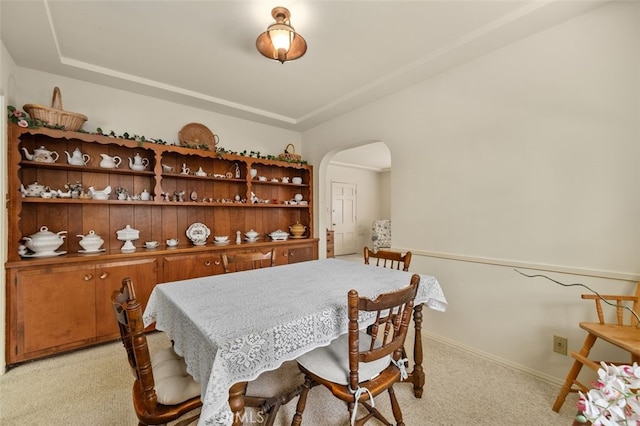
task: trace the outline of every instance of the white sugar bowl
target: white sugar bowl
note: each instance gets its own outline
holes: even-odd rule
[[[80,235],[76,236],[82,239],[79,242],[80,246],[87,252],[99,251],[104,241],[101,237],[96,234],[94,230],[90,230],[86,236]]]
[[[258,236],[260,234],[252,229],[244,234],[246,235],[245,236],[250,239],[256,239]]]

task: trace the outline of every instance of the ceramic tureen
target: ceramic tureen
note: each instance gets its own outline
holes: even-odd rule
[[[25,246],[37,254],[42,254],[49,253],[54,254],[56,249],[60,247],[63,244],[65,235],[64,234],[68,231],[60,231],[56,233],[49,231],[47,226],[42,226],[38,232],[27,237],[23,238],[25,242]]]

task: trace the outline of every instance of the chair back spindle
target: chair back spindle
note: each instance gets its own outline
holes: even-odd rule
[[[223,267],[225,273],[249,270],[275,266],[276,256],[276,250],[273,249],[266,252],[255,252],[231,254],[224,253],[221,255]]]
[[[408,271],[412,256],[411,252],[407,252],[403,255],[402,253],[388,250],[379,250],[376,252],[371,251],[368,247],[364,247],[364,263],[368,265],[371,264],[371,259],[375,259],[375,266],[400,270]]]

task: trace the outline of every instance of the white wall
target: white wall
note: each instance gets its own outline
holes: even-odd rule
[[[388,171],[381,172],[378,176],[380,184],[380,195],[378,199],[379,205],[379,217],[382,219],[391,219],[391,170],[386,170]]]
[[[339,165],[329,165],[327,172],[327,182],[333,182],[354,183],[357,188],[357,210],[356,214],[357,218],[356,231],[357,236],[356,249],[356,253],[362,253],[365,245],[371,246],[371,225],[373,220],[381,218],[380,200],[388,197],[383,194],[380,178],[380,173],[374,171]],[[331,184],[326,185],[329,192],[325,197],[328,201],[327,207],[331,208]],[[328,223],[331,230],[331,223]],[[329,221],[331,216],[329,212]]]
[[[269,154],[276,155],[283,152],[288,143],[293,143],[297,153],[303,154],[300,133],[184,106],[178,104],[107,87],[24,68],[17,68],[14,72],[16,82],[9,96],[8,103],[20,108],[26,103],[34,103],[50,105],[53,88],[57,85],[61,90],[64,110],[85,114],[88,118],[83,128],[87,131],[94,131],[99,127],[106,132],[113,130],[118,135],[125,133],[143,135],[147,138],[157,138],[172,142],[178,142],[178,133],[183,126],[191,122],[202,123],[221,138],[218,146],[238,152],[245,150],[260,151],[262,155]]]
[[[564,282],[583,282],[607,293],[631,290],[630,281],[640,277],[640,129],[638,125],[640,114],[640,4],[615,2],[451,70],[420,84],[345,115],[302,134],[306,154],[320,176],[326,171],[326,157],[339,150],[372,138],[385,142],[392,154],[391,207],[394,247],[415,252],[411,270],[437,276],[451,305],[446,313],[425,312],[426,331],[548,377],[564,378],[571,359],[551,352],[553,334],[569,337],[569,350],[578,350],[584,337],[577,325],[580,320],[594,316],[592,307],[579,300],[580,289],[566,289],[540,279],[525,279],[512,270],[515,265],[541,269]],[[325,227],[322,214],[316,214],[320,230]]]

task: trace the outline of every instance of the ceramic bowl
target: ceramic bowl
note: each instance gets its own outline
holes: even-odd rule
[[[228,236],[214,236],[215,243],[216,242],[227,242],[228,240]]]
[[[158,242],[156,241],[146,241],[144,244],[145,248],[154,248],[158,247]]]
[[[295,184],[302,184],[302,178],[300,177],[293,177],[292,179],[292,183]]]

